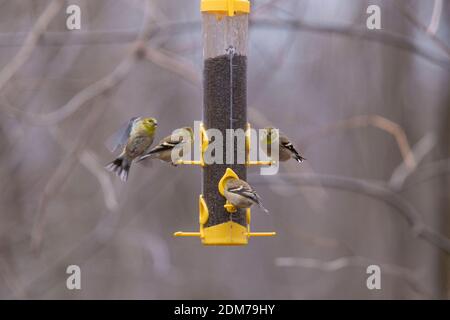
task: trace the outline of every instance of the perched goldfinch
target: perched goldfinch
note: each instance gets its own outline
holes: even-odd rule
[[[190,152],[192,144],[194,139],[193,134],[193,129],[190,127],[184,127],[174,131],[174,134],[168,136],[163,139],[154,147],[145,154],[139,158],[138,162],[147,159],[160,159],[161,161],[168,162],[175,166],[177,165],[177,161],[181,159],[185,155],[185,151]]]
[[[262,144],[267,144],[267,155],[271,158],[271,147],[272,141],[274,142],[279,141],[279,161],[286,161],[292,158],[300,163],[307,159],[300,155],[288,138],[288,137],[279,131],[279,138],[276,130],[272,127],[266,127],[263,132],[261,139]]]
[[[115,172],[120,177],[123,182],[127,180],[131,164],[133,160],[145,154],[152,144],[153,142],[157,124],[157,120],[154,118],[146,118],[137,117],[130,119],[129,123],[115,134],[111,139],[109,143],[110,149],[113,152],[119,148],[123,148],[121,154],[113,161],[105,167],[108,171]]]
[[[248,183],[243,180],[233,178],[229,178],[226,182],[224,190],[224,195],[227,200],[233,205],[238,208],[250,208],[253,204],[257,204],[261,209],[268,213],[268,210],[262,205],[260,196],[254,191]]]

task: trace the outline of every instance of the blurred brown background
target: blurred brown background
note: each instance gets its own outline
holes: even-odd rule
[[[247,247],[203,247],[197,238],[173,238],[172,232],[198,230],[198,195],[202,187],[199,167],[175,167],[155,161],[151,168],[134,165],[126,185],[102,168],[111,158],[104,141],[131,116],[155,116],[159,122],[157,139],[202,117],[201,71],[202,67],[201,18],[198,1],[97,0],[93,1],[0,0],[0,231],[0,298],[71,299],[196,299],[311,299],[449,298],[449,153],[450,5],[449,1],[269,0],[253,1],[250,28],[248,90],[249,120],[255,128],[271,123],[289,135],[308,161],[302,166],[292,162],[283,165],[279,176],[260,177],[256,168],[249,169],[249,181],[263,198],[270,215],[254,210],[251,228],[256,231],[278,231],[276,238],[253,238]],[[82,290],[66,290],[66,267],[74,263],[82,267]],[[81,7],[81,30],[66,31],[66,8],[71,3]],[[366,267],[371,264],[381,265],[381,290],[366,289]],[[367,7],[371,4],[380,5],[382,30],[366,29]]]

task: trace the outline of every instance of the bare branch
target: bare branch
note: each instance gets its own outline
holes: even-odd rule
[[[402,35],[382,30],[377,30],[377,32],[371,32],[364,28],[360,28],[352,26],[328,25],[309,23],[292,19],[284,19],[280,20],[268,19],[251,19],[251,25],[260,28],[272,28],[285,30],[309,32],[323,34],[334,34],[368,41],[377,42],[381,44],[410,52],[419,56],[434,64],[446,69],[450,69],[450,61],[436,56],[424,47],[417,44],[412,40]],[[102,32],[81,32],[71,38],[71,42],[67,42],[67,37],[65,32],[57,32],[44,34],[39,44],[46,45],[75,45],[121,43],[131,42],[135,37],[138,31],[128,30],[118,30],[120,31]],[[188,21],[180,22],[176,21],[172,22],[160,23],[153,31],[152,36],[167,34],[174,34],[188,32],[200,27],[200,21]],[[0,34],[0,46],[11,45],[16,45],[23,35],[19,34]],[[15,39],[19,36],[19,40]]]
[[[119,226],[123,228],[127,226],[138,214],[148,212],[148,208],[144,207],[141,211],[132,211],[129,216],[119,222],[121,209],[111,214],[104,215],[94,230],[82,238],[80,242],[75,244],[72,248],[68,248],[63,255],[47,264],[49,266],[24,285],[24,289],[28,296],[33,297],[41,297],[43,293],[61,280],[54,275],[57,274],[67,266],[67,260],[74,261],[79,261],[80,265],[94,256],[98,252],[110,243],[117,234]],[[165,183],[161,188],[157,188],[149,197],[146,201],[149,207],[154,205],[154,201],[173,188],[180,176],[180,171],[174,174],[170,183]],[[154,181],[159,181],[162,177],[148,177]]]
[[[92,173],[92,174],[98,181],[102,189],[103,195],[104,200],[106,208],[111,211],[115,211],[119,209],[118,203],[110,176],[104,169],[97,157],[92,151],[82,150],[78,156],[78,158],[81,164]],[[66,152],[70,152],[67,139],[63,139],[62,134],[57,128],[50,128],[49,130],[53,137],[57,142]]]
[[[123,81],[137,61],[136,51],[140,49],[137,48],[130,53],[129,53],[119,65],[111,73],[79,92],[63,106],[53,111],[46,114],[35,114],[23,111],[13,106],[6,101],[5,97],[2,97],[2,107],[0,110],[20,117],[27,122],[33,125],[40,126],[49,126],[54,125],[64,120],[69,117],[77,111],[89,101],[115,87]]]
[[[448,254],[450,254],[450,239],[435,230],[424,224],[422,220],[422,216],[413,205],[381,183],[376,183],[354,178],[322,174],[279,174],[283,179],[285,184],[292,183],[296,185],[315,186],[344,190],[364,195],[378,199],[389,205],[404,217],[412,229],[413,235],[424,240]],[[269,176],[256,176],[252,178],[252,184],[264,183]]]
[[[119,207],[117,198],[111,180],[110,176],[105,172],[104,167],[93,152],[88,151],[84,150],[86,151],[82,151],[79,157],[80,162],[96,177],[102,189],[105,205],[110,211],[117,211]]]
[[[22,46],[19,51],[14,57],[0,72],[0,92],[5,85],[14,75],[30,57],[33,51],[37,44],[40,37],[45,31],[47,27],[52,20],[58,12],[62,6],[63,2],[62,0],[53,0],[46,8],[38,19],[26,38]]]
[[[327,25],[316,24],[290,19],[277,20],[265,19],[259,19],[255,21],[251,20],[255,26],[262,27],[280,29],[288,29],[309,32],[327,34],[334,34],[364,40],[376,42],[402,50],[410,52],[422,57],[432,63],[446,69],[450,69],[450,63],[449,59],[442,59],[436,56],[423,47],[417,44],[413,41],[402,35],[383,30],[377,30],[377,32],[372,32],[364,28],[358,28],[353,26]]]
[[[442,1],[440,5],[438,4],[440,0],[436,0],[434,7],[433,16],[429,28],[425,25],[416,17],[412,13],[408,8],[399,5],[394,3],[403,16],[405,16],[407,20],[423,32],[441,49],[450,57],[450,47],[442,40],[435,34],[438,26],[440,17],[440,13],[442,10]]]
[[[378,115],[360,115],[362,116],[357,116],[328,125],[307,136],[302,139],[302,143],[306,145],[311,142],[320,137],[331,135],[343,129],[351,129],[361,127],[366,127],[370,125],[380,129],[394,136],[404,161],[405,165],[409,169],[414,169],[417,164],[405,133],[401,126],[394,122],[388,119]]]
[[[36,214],[35,222],[32,229],[31,242],[31,246],[34,251],[39,251],[42,241],[46,209],[49,201],[58,191],[69,176],[73,168],[77,162],[78,156],[86,144],[89,136],[102,115],[103,109],[97,107],[90,110],[89,115],[84,123],[78,140],[62,162],[55,170],[46,185],[38,206]],[[144,41],[150,34],[151,30],[149,27],[151,2],[146,0],[144,11],[144,25],[141,32],[128,57],[116,69],[112,74],[84,90],[79,94],[74,97],[71,101],[76,100],[77,103],[67,104],[65,110],[57,110],[58,116],[49,117],[51,119],[43,122],[47,125],[58,122],[72,113],[86,102],[98,96],[118,83],[127,73],[137,60]]]
[[[428,133],[415,145],[412,151],[413,156],[415,160],[419,163],[431,150],[435,145],[437,141],[437,136],[433,133]],[[406,165],[406,162],[403,161],[394,171],[388,184],[391,189],[396,190],[401,190],[404,182],[410,174],[412,174],[416,168],[411,167]]]
[[[342,257],[329,261],[325,261],[311,258],[295,257],[279,257],[275,259],[275,265],[278,267],[298,267],[317,270],[325,272],[335,272],[347,268],[353,267],[366,269],[370,265],[378,265],[384,274],[388,274],[403,280],[409,285],[412,290],[421,296],[429,298],[433,296],[422,286],[415,273],[408,269],[397,265],[382,263],[360,256],[348,256],[346,257]]]
[[[15,273],[4,258],[0,256],[0,278],[2,278],[7,287],[10,289],[15,299],[26,299],[27,297],[24,290],[23,289],[21,282]]]
[[[402,187],[402,190],[406,190],[410,188],[418,185],[431,179],[438,177],[444,177],[445,174],[450,174],[450,159],[447,158],[421,165],[417,170],[413,172],[416,177],[413,179],[408,178],[413,175],[408,176]]]
[[[118,85],[122,81],[124,80],[136,62],[136,58],[134,52],[132,52],[116,67],[114,71],[102,79],[89,86],[78,93],[63,106],[52,112],[45,114],[38,114],[22,113],[25,115],[25,119],[32,124],[40,126],[48,126],[57,124],[70,116],[83,106],[89,101],[110,89]]]
[[[136,52],[142,51],[146,59],[159,66],[181,76],[189,82],[197,86],[201,86],[201,80],[199,72],[187,61],[169,52],[149,47],[145,48],[136,46],[134,51],[131,52],[114,71],[102,79],[84,89],[76,95],[65,105],[52,112],[44,115],[40,114],[30,114],[14,107],[2,96],[2,110],[19,117],[31,124],[41,126],[46,126],[53,125],[69,117],[89,101],[99,95],[116,86],[125,79],[137,60]]]
[[[64,183],[70,175],[78,161],[78,156],[85,146],[92,131],[100,120],[103,114],[105,103],[102,108],[92,108],[81,129],[80,128],[81,134],[74,146],[66,155],[59,166],[55,168],[53,172],[45,186],[36,211],[35,220],[32,228],[31,237],[31,247],[34,252],[39,253],[40,248],[43,236],[43,232],[46,218],[47,207],[50,200],[57,195]]]
[[[186,60],[181,57],[167,51],[160,49],[156,49],[148,46],[145,50],[145,55],[146,59],[159,66],[174,73],[179,75],[189,82],[196,86],[201,87],[201,77],[200,73],[190,62]]]
[[[34,125],[41,126],[48,126],[57,124],[70,116],[78,110],[89,101],[111,89],[121,83],[126,77],[132,69],[132,68],[141,57],[142,53],[148,51],[144,45],[146,41],[152,34],[151,24],[148,15],[151,10],[146,5],[145,24],[135,43],[128,54],[116,68],[111,73],[79,92],[63,106],[53,111],[46,114],[33,114],[24,112],[7,105],[4,100],[3,109],[6,111],[23,117],[23,119]],[[151,54],[156,55],[155,51],[151,51]],[[174,67],[181,67],[179,64]],[[157,57],[161,60],[161,56]]]
[[[7,110],[15,114],[18,114],[34,124],[43,125],[52,125],[64,119],[69,116],[88,101],[98,96],[119,83],[128,73],[131,68],[142,54],[143,51],[162,66],[178,73],[185,75],[187,79],[199,83],[199,78],[195,78],[197,73],[185,67],[183,70],[184,64],[175,59],[156,51],[152,49],[148,50],[143,47],[143,37],[147,37],[151,35],[148,23],[128,57],[108,76],[90,86],[82,91],[73,98],[63,107],[47,115],[32,115],[19,111],[15,108],[7,104],[6,105]],[[83,134],[76,145],[68,154],[66,158],[62,163],[55,171],[46,186],[38,208],[36,222],[33,227],[32,236],[32,248],[36,250],[40,247],[44,226],[46,206],[50,198],[55,195],[60,187],[68,177],[72,169],[76,163],[75,159],[80,158],[81,162],[97,176],[103,188],[107,206],[112,209],[117,209],[117,201],[111,198],[111,187],[104,178],[104,174],[100,175],[95,159],[89,154],[82,151],[88,133],[98,119],[98,115],[96,115],[86,128],[82,130]]]
[[[135,42],[142,30],[140,29],[118,29],[120,30],[97,31],[92,31],[86,32],[80,31],[71,35],[70,40],[67,39],[67,32],[56,32],[50,31],[42,34],[37,45],[44,46],[61,46],[108,45],[127,44]],[[173,35],[190,32],[201,27],[199,20],[187,21],[150,22],[148,25],[151,30],[145,38],[147,39],[154,38],[158,36]],[[28,34],[24,32],[16,32],[12,33],[0,33],[0,47],[19,46]]]
[[[303,243],[309,243],[315,246],[323,248],[338,250],[346,253],[344,254],[354,255],[354,250],[346,243],[341,240],[336,238],[319,235],[308,232],[301,230],[303,231],[296,231],[293,235],[294,237],[298,237],[299,241]]]
[[[437,31],[438,30],[442,12],[443,5],[443,1],[441,0],[434,0],[433,10],[429,25],[428,25],[427,29],[427,33],[434,35]]]

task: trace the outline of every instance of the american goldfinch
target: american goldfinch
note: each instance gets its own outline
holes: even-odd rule
[[[123,148],[121,154],[113,161],[108,164],[105,168],[110,171],[116,173],[123,182],[127,180],[131,164],[133,160],[145,154],[153,142],[157,124],[157,120],[154,118],[146,118],[136,117],[129,120],[129,123],[115,134],[111,139],[109,143],[111,152],[113,152],[119,148]]]
[[[193,129],[190,127],[184,127],[174,131],[172,135],[168,136],[163,139],[154,147],[145,154],[139,158],[138,162],[139,162],[145,159],[160,159],[161,161],[168,162],[172,163],[172,165],[176,166],[178,161],[186,154],[190,151],[193,141]]]
[[[248,183],[243,180],[234,178],[231,178],[226,181],[224,191],[224,195],[227,200],[233,205],[238,208],[250,208],[253,204],[257,204],[257,205],[268,214],[268,210],[262,205],[260,196],[254,191]]]
[[[301,156],[290,141],[288,137],[279,131],[278,130],[278,134],[274,127],[266,127],[263,132],[261,139],[262,144],[267,144],[267,155],[271,158],[271,147],[272,141],[274,142],[279,141],[279,161],[286,161],[292,158],[300,163],[307,159]]]

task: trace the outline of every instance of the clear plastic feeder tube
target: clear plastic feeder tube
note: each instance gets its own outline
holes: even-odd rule
[[[235,50],[235,54],[245,56],[247,55],[248,37],[248,14],[241,14],[233,16],[223,16],[212,13],[202,13],[203,35],[203,53],[204,59],[220,56],[228,52],[231,48]]]
[[[209,212],[209,218],[206,227],[231,221],[246,226],[246,221],[245,209],[241,209],[231,214],[224,209],[225,199],[219,192],[218,185],[227,168],[231,168],[241,179],[246,179],[245,152],[245,145],[235,137],[227,136],[227,129],[241,130],[245,131],[247,122],[247,57],[248,35],[248,12],[241,12],[241,5],[249,5],[248,1],[240,0],[233,1],[205,1],[210,3],[214,2],[219,5],[227,3],[235,6],[222,11],[219,7],[215,10],[204,10],[202,2],[204,71],[203,78],[204,97],[203,120],[206,129],[214,128],[221,132],[223,139],[223,156],[222,163],[207,164],[203,171],[203,193]],[[233,147],[230,149],[230,140],[234,140]]]

